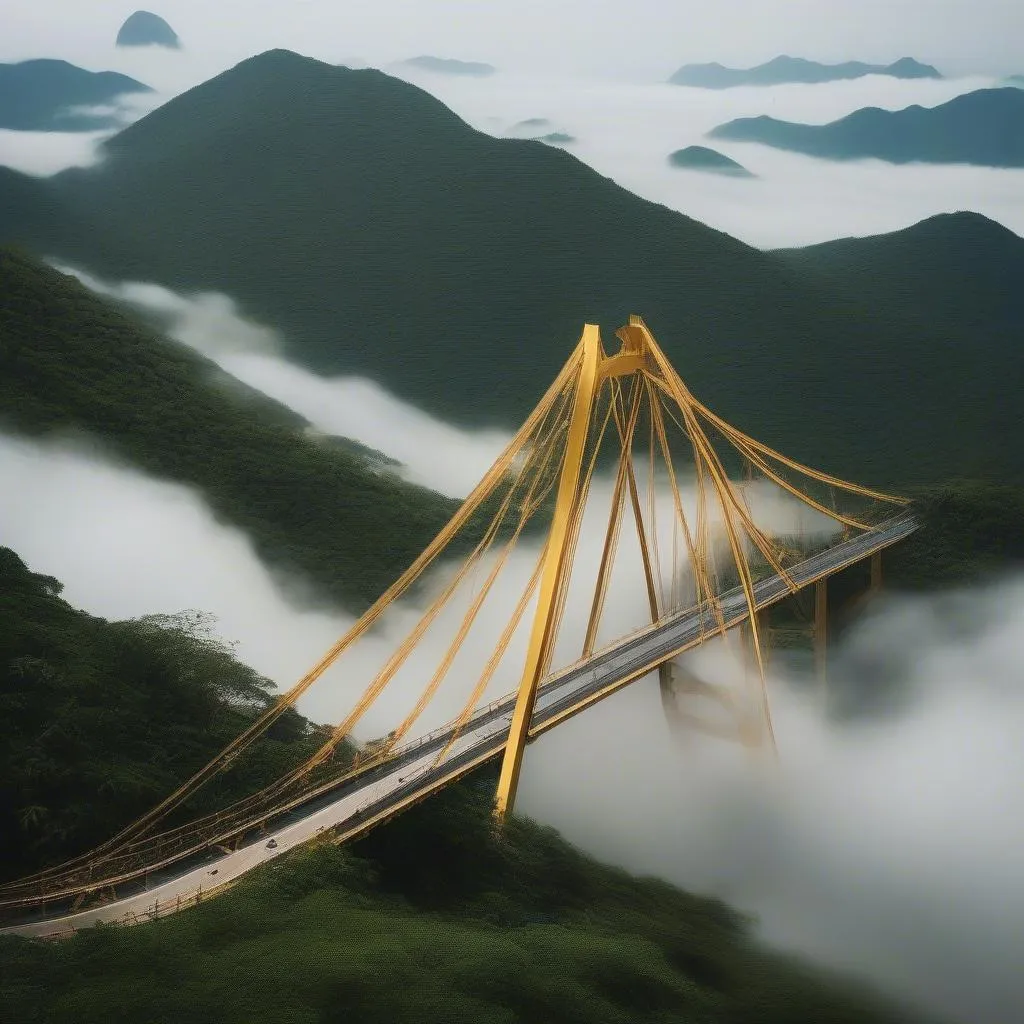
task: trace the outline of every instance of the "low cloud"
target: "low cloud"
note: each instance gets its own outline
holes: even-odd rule
[[[821,695],[794,667],[774,670],[771,687],[779,751],[778,765],[693,735],[681,747],[669,736],[652,682],[631,687],[532,746],[524,771],[521,806],[602,857],[723,898],[758,917],[764,938],[829,965],[862,974],[888,990],[965,1024],[1001,1024],[1014,1018],[1024,999],[1019,963],[1024,944],[1024,792],[1018,782],[1024,769],[1024,580],[941,598],[889,598],[858,626],[831,668],[845,690],[878,687],[864,653],[887,665],[886,687],[899,687],[901,700],[840,721],[824,714]],[[707,678],[743,685],[734,659],[717,646],[690,659]]]
[[[706,139],[707,131],[734,118],[764,115],[797,122],[823,124],[869,106],[898,110],[914,104],[935,107],[963,93],[994,85],[993,78],[906,81],[879,76],[826,84],[716,90],[550,75],[509,74],[472,82],[405,72],[401,76],[430,91],[481,131],[498,136],[518,132],[515,126],[525,119],[544,118],[574,136],[573,155],[636,194],[676,210],[756,246],[766,248],[806,245],[841,237],[894,231],[939,213],[972,209],[1024,235],[1024,209],[1018,200],[1024,183],[1024,170],[918,164],[897,166],[874,160],[847,162],[824,161],[755,144]],[[673,168],[666,162],[669,153],[694,143],[717,149],[757,175],[757,179],[740,179]]]
[[[91,131],[18,131],[0,128],[0,164],[33,176],[47,177],[71,167],[93,167],[103,160],[102,144],[119,130],[148,113],[165,100],[159,92],[118,96],[111,104],[68,108],[64,113],[117,118],[118,126]]]
[[[471,434],[453,427],[396,398],[371,380],[357,377],[320,377],[282,358],[281,338],[274,330],[244,318],[231,298],[214,292],[183,296],[156,284],[135,282],[109,283],[83,271],[58,265],[63,272],[73,274],[94,291],[130,305],[156,321],[171,336],[213,360],[231,375],[293,409],[322,433],[351,438],[382,452],[401,463],[398,471],[407,479],[454,497],[464,497],[477,483],[512,437],[502,431],[482,431]]]

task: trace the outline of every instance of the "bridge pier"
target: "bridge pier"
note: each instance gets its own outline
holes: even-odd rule
[[[882,555],[881,551],[874,552],[870,559],[870,578],[869,593],[877,593],[882,587],[883,583],[882,570]]]
[[[835,577],[827,577],[814,582],[814,613],[812,627],[812,641],[815,676],[827,700],[828,668],[828,650],[835,618],[848,612],[866,599],[874,596],[880,592],[883,586],[882,551],[876,551],[868,558],[869,574],[867,586],[838,601],[834,593],[830,599],[830,584]]]
[[[813,645],[815,673],[820,686],[824,689],[827,685],[828,627],[828,578],[816,581],[815,586],[815,607],[813,625]]]
[[[670,728],[678,734],[688,729],[719,738],[734,741],[749,749],[763,748],[769,738],[766,721],[746,705],[737,691],[723,684],[708,681],[675,661],[669,661],[659,667],[659,679],[663,709]],[[687,710],[681,706],[682,698],[702,698],[716,705],[727,720],[717,722],[701,714]],[[748,672],[753,659],[753,633],[749,621],[737,626],[744,672]],[[765,642],[768,635],[767,614],[764,609],[756,613],[756,623],[759,635],[762,639],[762,655],[766,668],[771,645]]]

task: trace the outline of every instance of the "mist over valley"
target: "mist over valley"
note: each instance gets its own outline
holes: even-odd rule
[[[0,829],[0,1018],[18,1020],[188,1019],[502,1021],[1008,1024],[1024,1005],[1021,732],[1024,727],[1024,425],[1019,406],[1024,330],[1024,171],[1011,151],[1019,116],[1011,46],[1024,16],[1002,4],[953,4],[942,23],[917,3],[876,19],[846,0],[784,19],[742,0],[703,13],[646,0],[627,13],[560,0],[542,15],[390,0],[358,13],[313,0],[288,8],[175,0],[141,16],[46,0],[20,6],[0,47],[0,71],[51,77],[0,84],[0,624]],[[579,680],[648,643],[653,609],[685,618],[701,602],[699,639],[688,653],[581,700],[525,747],[514,813],[505,813],[508,754],[429,788],[486,734],[469,713],[514,692],[541,643],[541,669]],[[204,904],[130,927],[88,928],[57,943],[12,933],[143,902],[198,877]],[[722,616],[806,565],[830,566],[795,594],[726,633]],[[905,517],[916,529],[877,557],[826,561]],[[586,324],[599,324],[605,352],[588,417],[573,419],[585,392]],[[378,599],[424,559],[468,498],[464,526],[378,616]],[[301,841],[311,786],[326,785],[309,814],[369,800]],[[576,506],[564,521],[567,454],[584,419]],[[464,716],[436,763],[404,751]],[[378,800],[382,822],[338,846],[326,842]],[[631,314],[641,314],[685,390],[661,366]],[[384,678],[378,697],[346,732],[358,695]],[[572,569],[553,568],[551,546],[565,527]],[[637,425],[628,477],[615,445]],[[323,672],[286,710],[280,694]],[[521,428],[579,342],[566,375]],[[501,729],[511,750],[517,726],[510,706]],[[542,692],[534,716],[562,706]]]

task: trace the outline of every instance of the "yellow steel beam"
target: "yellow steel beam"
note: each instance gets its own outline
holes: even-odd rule
[[[619,536],[624,503],[626,482],[633,436],[640,408],[640,390],[635,388],[624,437],[620,429],[620,441],[621,449],[605,540],[598,571],[598,575],[584,641],[582,656],[587,658],[592,654],[603,609],[612,566]],[[613,394],[613,414],[619,427],[620,415],[618,405],[619,393],[616,389]]]
[[[584,329],[579,346],[580,353],[575,394],[555,508],[541,578],[539,596],[517,700],[503,759],[496,796],[495,813],[499,823],[512,811],[535,702],[536,691],[543,665],[548,660],[557,600],[567,568],[566,557],[579,526],[579,486],[603,353],[598,326],[587,324]]]

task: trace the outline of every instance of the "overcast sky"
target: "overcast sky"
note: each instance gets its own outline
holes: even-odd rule
[[[602,4],[587,0],[377,0],[372,4],[343,4],[333,0],[157,0],[149,8],[167,19],[188,48],[232,59],[280,45],[327,59],[361,56],[372,64],[422,53],[487,61],[505,67],[553,66],[661,79],[683,62],[712,60],[745,66],[784,53],[825,60],[858,59],[883,62],[908,54],[951,72],[1024,72],[1018,41],[1024,36],[1024,5],[1018,0],[714,0],[636,0],[623,4]],[[135,7],[102,0],[4,0],[0,49],[3,60],[52,55],[100,64],[108,53],[114,57],[113,40],[120,25]]]

